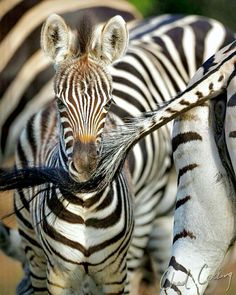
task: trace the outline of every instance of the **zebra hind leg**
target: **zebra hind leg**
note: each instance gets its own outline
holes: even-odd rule
[[[173,216],[165,216],[155,220],[148,244],[146,249],[145,249],[142,267],[139,273],[140,278],[139,281],[139,294],[146,294],[150,295],[153,294],[157,294],[159,286],[159,282],[168,265],[170,255],[172,240],[172,232]]]
[[[153,268],[155,272],[158,279],[160,279],[167,268],[171,254],[172,239],[173,231],[173,216],[165,216],[155,220],[149,242],[147,247],[149,255],[151,256],[151,260],[153,264]]]

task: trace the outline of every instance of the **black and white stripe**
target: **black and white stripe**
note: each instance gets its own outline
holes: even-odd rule
[[[203,294],[209,282],[221,265],[225,255],[235,242],[235,158],[234,141],[235,137],[234,110],[236,45],[235,40],[211,57],[201,66],[189,83],[186,89],[158,110],[145,113],[120,127],[119,133],[113,132],[117,142],[113,144],[114,155],[110,150],[111,141],[104,143],[108,157],[105,161],[110,162],[116,154],[116,162],[123,158],[132,145],[145,135],[162,126],[175,118],[172,142],[174,155],[174,160],[178,176],[178,189],[175,216],[173,244],[169,267],[161,281],[161,294]],[[107,174],[120,164],[113,161],[113,168],[106,169]],[[123,137],[123,142],[119,143],[119,136]],[[215,98],[211,103],[206,101]]]
[[[163,37],[158,26],[156,36],[155,31],[149,36],[144,37],[141,41],[134,40],[126,56],[115,68],[111,70],[114,78],[114,84],[113,97],[117,104],[113,107],[115,115],[122,117],[133,107],[133,115],[137,115],[141,110],[137,106],[145,106],[144,110],[151,110],[155,108],[156,104],[167,100],[169,95],[183,89],[187,82],[189,73],[194,72],[193,68],[199,64],[207,54],[208,49],[199,57],[195,51],[196,47],[193,41],[194,62],[187,55],[182,56],[183,51],[181,45],[175,53],[180,59],[174,58],[167,51],[177,47],[173,47],[175,38],[180,36],[181,42],[184,34],[177,35],[180,31],[188,34],[190,30],[198,44],[205,44],[207,38],[197,39],[198,35],[193,29],[196,22],[201,30],[202,28],[201,23],[205,24],[206,36],[208,36],[214,31],[218,33],[222,31],[222,40],[233,38],[230,34],[226,37],[225,32],[219,24],[209,20],[209,24],[218,24],[206,26],[208,20],[196,17],[189,18],[189,22],[184,18],[177,18],[177,23],[174,22],[170,16],[166,16],[166,21],[167,29],[163,28]],[[154,134],[152,138],[147,139],[137,147],[137,151],[130,155],[131,159],[137,159],[141,147],[147,148],[148,156],[152,156],[149,147],[151,141],[164,149],[162,151],[155,149],[153,159],[158,159],[163,165],[158,167],[156,161],[150,161],[150,165],[143,164],[138,166],[138,161],[133,161],[134,165],[131,168],[132,175],[137,175],[133,180],[137,200],[136,211],[136,219],[143,227],[143,222],[146,217],[146,224],[149,234],[152,227],[152,222],[156,217],[160,216],[165,212],[166,214],[173,204],[173,199],[171,195],[172,201],[163,202],[163,191],[167,181],[166,171],[170,165],[170,159],[169,130],[166,128],[158,133]],[[134,232],[133,244],[130,249],[131,256],[134,261],[135,255],[132,256],[132,251],[136,254],[138,249],[142,249],[148,239],[148,235],[143,234],[141,242],[142,246],[134,241],[136,236],[136,241],[140,241],[139,227],[139,223],[137,221],[137,236]],[[129,100],[134,98],[135,94],[140,94],[141,101],[135,99],[133,104],[128,105],[130,108],[126,107]],[[123,84],[118,83],[116,84],[116,79],[120,72],[120,77],[124,78]],[[181,63],[187,60],[189,67],[187,71]],[[168,108],[167,113],[173,115],[175,110]],[[123,108],[119,107],[119,98],[124,104]],[[149,60],[153,61],[157,68],[153,68]],[[127,81],[130,81],[129,88],[125,87]],[[27,141],[22,139],[22,143],[27,145]],[[145,190],[149,192],[151,191],[153,195],[145,193]],[[135,262],[131,269],[138,266]],[[152,173],[145,173],[149,168]],[[219,49],[217,43],[215,50]],[[182,101],[182,106],[187,104]],[[162,49],[157,51],[160,45]],[[143,97],[148,99],[144,102]],[[153,173],[157,170],[159,174]],[[158,182],[156,176],[159,175]],[[123,89],[119,86],[123,85]],[[119,92],[119,96],[115,94]],[[160,119],[165,121],[163,117]],[[151,210],[154,206],[155,210]],[[152,167],[156,165],[157,168]],[[130,63],[126,60],[129,59]]]

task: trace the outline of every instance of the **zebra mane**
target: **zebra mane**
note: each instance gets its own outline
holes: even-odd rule
[[[179,94],[168,102],[155,111],[143,113],[142,115],[135,118],[128,119],[123,125],[118,126],[105,134],[102,141],[102,146],[101,157],[96,170],[92,176],[88,181],[79,183],[73,180],[65,170],[57,168],[43,167],[30,167],[22,169],[4,170],[0,170],[0,191],[15,189],[20,189],[46,183],[52,183],[65,192],[72,193],[82,193],[102,190],[111,182],[122,167],[127,154],[134,144],[148,134],[164,125],[180,115],[194,107],[203,103],[207,100],[216,97],[224,91],[236,74],[236,41],[234,41],[205,62],[190,81],[186,90]]]
[[[80,48],[77,48],[77,51],[79,51],[80,55],[88,54],[91,47],[92,39],[93,41],[93,36],[95,25],[94,17],[92,17],[88,15],[82,15],[84,16],[80,19],[76,30],[77,36],[76,45]]]

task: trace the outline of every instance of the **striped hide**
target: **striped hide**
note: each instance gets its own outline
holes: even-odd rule
[[[127,217],[130,222],[127,236],[123,236],[125,245],[124,251],[129,249],[127,264],[130,272],[139,267],[145,248],[152,252],[153,241],[149,239],[156,229],[151,226],[160,218],[167,215],[172,209],[175,202],[174,194],[166,195],[165,191],[169,176],[167,172],[171,164],[170,131],[171,127],[164,127],[134,146],[128,156],[127,169],[116,171],[127,152],[141,137],[179,115],[183,111],[187,110],[200,102],[206,94],[200,95],[202,88],[201,79],[194,84],[194,78],[187,90],[168,103],[168,99],[179,91],[184,90],[191,76],[199,65],[208,57],[226,43],[234,39],[234,35],[217,22],[203,18],[194,16],[185,17],[179,16],[165,16],[143,22],[131,31],[131,40],[129,48],[125,56],[114,66],[109,69],[112,76],[113,91],[111,96],[109,79],[97,87],[106,99],[108,105],[102,102],[103,114],[99,118],[95,134],[81,133],[81,128],[75,138],[79,141],[79,150],[89,143],[89,152],[84,153],[94,159],[97,151],[99,157],[91,164],[88,158],[84,163],[79,154],[74,153],[75,131],[77,122],[65,117],[66,107],[62,104],[69,104],[68,96],[77,92],[68,89],[73,86],[68,79],[72,77],[71,66],[70,62],[61,68],[62,72],[57,73],[59,82],[55,84],[57,98],[56,103],[62,120],[60,130],[56,130],[57,120],[55,102],[41,111],[28,123],[18,146],[18,167],[28,168],[38,166],[45,165],[51,168],[60,168],[69,172],[78,185],[80,181],[88,180],[93,174],[97,175],[97,185],[93,183],[92,190],[103,191],[112,183],[117,183],[123,188]],[[43,208],[39,200],[49,200],[54,197],[59,203],[69,199],[68,207],[73,208],[73,194],[67,195],[68,188],[62,193],[57,187],[58,181],[51,185],[46,186],[51,189],[44,199],[36,196],[30,203],[29,207],[17,211],[25,247],[28,242],[31,246],[26,256],[39,257],[40,265],[45,265],[42,252],[39,248],[43,247],[48,261],[53,261],[49,257],[59,257],[50,243],[55,243],[52,238],[48,243],[48,236],[57,236],[54,228],[47,229],[47,225],[40,220],[50,220],[50,213],[47,217],[49,203],[45,203],[46,212],[42,210],[43,217],[37,210],[29,208]],[[70,282],[67,286],[60,285],[54,286],[57,279],[51,265],[52,281],[47,282],[48,286],[45,286],[45,269],[42,274],[43,285],[32,270],[34,289],[41,288],[46,292],[47,288],[74,288],[79,282]],[[16,198],[16,208],[21,208],[23,204],[27,204],[36,193],[37,189],[29,189]],[[129,246],[132,224],[132,214],[129,201],[130,189],[135,194],[134,215],[135,225],[131,245]],[[144,111],[150,111],[145,118],[130,119],[121,133],[119,125],[126,115],[136,117]],[[61,220],[57,214],[62,214],[62,221],[66,218],[63,214],[65,208],[58,212],[56,207],[50,207],[57,220]],[[90,97],[94,90],[76,83],[85,94]],[[63,51],[59,48],[56,63],[61,63],[67,51]],[[125,274],[120,272],[122,284],[117,284],[115,288],[122,293]],[[81,265],[83,272],[91,275],[92,271],[84,261]],[[212,40],[216,34],[220,43],[212,45]],[[82,186],[82,198],[86,193],[86,181]],[[188,96],[194,88],[195,94],[190,102]],[[103,278],[93,274],[95,279],[101,284]],[[157,103],[165,105],[155,113]],[[102,47],[94,47],[95,53],[102,51]],[[111,288],[104,284],[105,292],[111,292]],[[106,77],[106,73],[97,71],[97,75]],[[34,212],[34,223],[31,219],[30,212]],[[61,236],[57,242],[65,245]],[[89,109],[89,104],[85,104],[82,110]],[[214,81],[214,70],[210,76]],[[187,42],[191,38],[191,48]],[[73,109],[69,108],[69,113],[74,113]],[[68,261],[67,265],[72,265],[73,261]],[[117,146],[122,145],[121,153]],[[100,177],[101,170],[105,180]],[[115,131],[109,125],[117,127]],[[72,47],[72,55],[76,53]],[[220,85],[222,78],[215,87]],[[65,39],[62,44],[68,44]],[[62,77],[69,77],[63,81]],[[110,104],[114,100],[117,104]],[[52,182],[51,178],[45,182]],[[130,292],[127,286],[126,293]],[[60,284],[65,284],[59,279]],[[31,255],[36,251],[37,255]],[[101,169],[100,163],[104,164]],[[129,172],[131,176],[129,183]],[[76,204],[78,208],[82,205]],[[72,162],[67,161],[72,158]],[[31,228],[33,223],[35,228]]]

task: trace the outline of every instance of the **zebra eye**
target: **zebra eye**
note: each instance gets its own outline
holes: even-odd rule
[[[104,107],[105,110],[108,111],[112,103],[115,104],[115,102],[113,98],[112,98],[110,99],[109,99]]]
[[[112,103],[112,99],[108,100],[108,101],[105,105],[104,107],[105,111],[108,111]]]
[[[63,109],[66,108],[66,105],[63,103],[61,99],[57,99],[57,104],[59,109]]]

